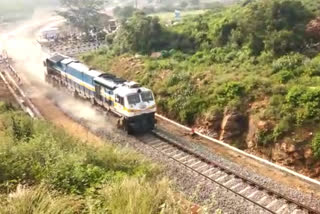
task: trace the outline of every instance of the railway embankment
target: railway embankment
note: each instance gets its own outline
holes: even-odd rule
[[[287,167],[316,179],[320,179],[320,144],[319,109],[320,105],[319,72],[319,48],[318,9],[311,0],[283,1],[263,1],[253,2],[243,5],[236,5],[217,11],[209,11],[205,14],[182,20],[179,24],[167,27],[162,25],[157,19],[148,17],[142,14],[137,14],[129,19],[126,26],[121,27],[110,40],[109,49],[103,48],[97,51],[82,55],[81,59],[94,68],[110,72],[130,80],[135,80],[151,88],[157,97],[158,112],[171,119],[193,128],[198,131],[246,151]],[[292,19],[290,14],[294,14],[300,18]]]
[[[149,212],[181,213],[183,209],[189,209],[185,202],[179,204],[179,197],[170,190],[170,182],[162,176],[159,176],[160,168],[145,159],[140,155],[128,149],[124,149],[102,142],[95,142],[95,146],[79,135],[75,136],[71,135],[63,128],[58,128],[51,123],[43,120],[33,119],[21,111],[1,102],[0,107],[0,167],[1,171],[0,182],[0,195],[1,199],[0,206],[1,213],[20,213],[24,212],[37,213],[86,213],[90,212],[97,213],[107,211],[125,213],[151,213]],[[133,204],[128,201],[135,201]]]

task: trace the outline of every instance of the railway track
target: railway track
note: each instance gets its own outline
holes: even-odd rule
[[[230,170],[218,163],[210,160],[184,146],[179,142],[156,130],[154,130],[151,134],[140,136],[139,140],[171,159],[200,176],[204,178],[205,182],[210,182],[218,185],[233,193],[239,197],[244,199],[263,209],[265,213],[282,214],[320,214],[320,211],[314,209],[291,199],[279,192],[272,190],[242,176],[238,173]]]
[[[0,78],[6,86],[15,99],[16,101],[22,109],[24,111],[32,117],[34,118],[38,118],[42,119],[43,118],[41,114],[37,108],[35,107],[31,101],[26,95],[19,85],[20,79],[19,75],[17,73],[14,69],[10,64],[8,59],[0,61]]]
[[[209,182],[214,183],[226,189],[239,197],[244,199],[261,208],[267,213],[273,213],[278,214],[287,213],[298,214],[311,213],[320,214],[320,211],[314,209],[291,199],[280,193],[265,187],[249,179],[242,176],[238,173],[230,170],[219,163],[210,160],[187,148],[181,143],[156,130],[152,133],[139,137],[139,140],[181,165],[204,178],[205,182]],[[39,112],[22,90],[19,85],[19,77],[12,67],[11,68],[8,62],[0,64],[0,77],[5,83],[23,110],[33,117],[42,118],[41,114]]]

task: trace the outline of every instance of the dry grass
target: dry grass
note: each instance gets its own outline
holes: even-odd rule
[[[83,200],[82,200],[75,196],[58,194],[58,193],[51,190],[49,192],[48,188],[42,185],[38,186],[39,187],[27,188],[19,185],[16,191],[6,196],[2,197],[0,204],[0,213],[3,214],[58,214],[62,214],[79,213],[83,208]]]

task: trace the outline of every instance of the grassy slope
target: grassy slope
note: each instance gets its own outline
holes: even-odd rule
[[[12,109],[1,102],[0,105],[0,214],[17,213],[21,214],[32,213],[36,214],[45,213],[149,213],[180,213],[181,204],[170,190],[168,181],[159,174],[159,168],[145,160],[139,155],[126,149],[117,148],[107,144],[99,147],[93,147],[71,136],[47,122],[43,121],[32,120],[23,113]]]

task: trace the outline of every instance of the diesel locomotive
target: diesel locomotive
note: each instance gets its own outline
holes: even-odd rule
[[[132,81],[128,81],[117,77],[113,74],[101,72],[90,68],[77,60],[57,53],[44,61],[45,71],[45,80],[49,83],[57,87],[64,87],[73,94],[73,96],[89,100],[92,105],[99,105],[106,109],[106,111],[110,111],[119,117],[117,125],[125,130],[130,134],[139,133],[145,133],[151,131],[155,125],[155,119],[156,105],[153,93],[150,89],[141,86],[137,83]]]

